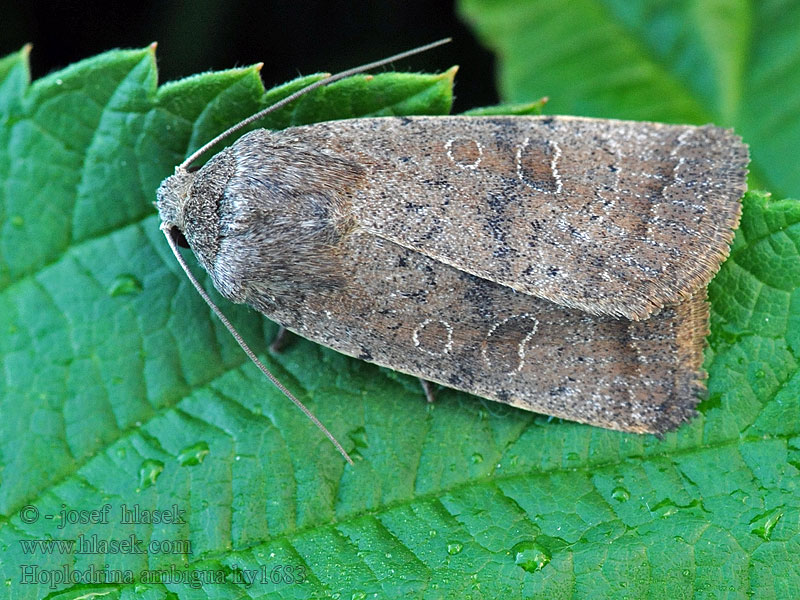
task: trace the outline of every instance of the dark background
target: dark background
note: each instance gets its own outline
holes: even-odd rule
[[[154,41],[158,42],[157,56],[161,83],[196,73],[264,62],[262,77],[267,88],[301,74],[340,70],[384,57],[444,37],[455,38],[451,44],[395,64],[396,70],[440,72],[457,63],[461,67],[456,79],[456,101],[453,112],[496,103],[492,54],[481,46],[455,12],[452,1],[426,0],[325,1],[317,0],[230,1],[206,0],[173,3],[167,0],[93,3],[89,2],[4,0],[0,2],[0,55],[18,50],[24,43],[32,42],[31,66],[34,78],[109,49],[143,47]]]

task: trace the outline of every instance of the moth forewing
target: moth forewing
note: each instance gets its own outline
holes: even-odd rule
[[[302,290],[302,304],[290,296],[257,293],[246,300],[263,313],[302,336],[352,356],[517,407],[623,431],[663,433],[691,417],[703,376],[699,372],[708,315],[707,304],[700,296],[665,309],[645,321],[636,322],[569,309],[470,274],[366,232],[355,232],[345,237],[329,259],[343,275],[341,286]]]
[[[712,126],[698,127],[599,119],[547,117],[424,117],[363,119],[316,124],[292,131],[324,153],[365,167],[365,184],[354,191],[351,210],[359,227],[460,269],[523,292],[590,313],[642,319],[666,305],[684,300],[709,282],[726,255],[740,216],[740,198],[746,189],[747,148],[734,133]]]

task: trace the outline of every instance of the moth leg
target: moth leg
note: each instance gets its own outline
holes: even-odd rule
[[[428,403],[433,403],[435,400],[435,396],[432,385],[429,381],[426,380],[419,377],[419,381],[421,385]]]
[[[274,353],[280,353],[288,346],[292,339],[291,332],[283,326],[279,326],[279,329],[269,346],[269,350]]]

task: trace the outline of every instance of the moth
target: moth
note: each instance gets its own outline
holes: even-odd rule
[[[183,237],[224,298],[249,305],[295,333],[351,356],[519,408],[622,431],[661,434],[691,418],[703,383],[702,352],[709,325],[705,289],[726,255],[740,216],[740,199],[746,188],[747,147],[733,132],[720,128],[558,116],[360,118],[246,134],[193,173],[183,164],[158,188],[157,206],[165,233]]]

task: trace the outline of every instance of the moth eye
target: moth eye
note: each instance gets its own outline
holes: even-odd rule
[[[174,227],[169,230],[173,239],[178,246],[184,248],[188,248],[190,247],[183,233],[178,229],[178,228]]]

